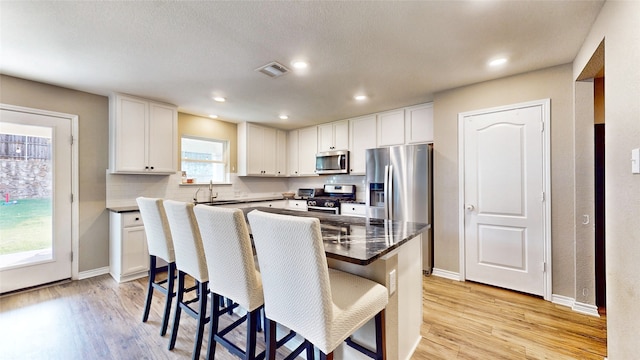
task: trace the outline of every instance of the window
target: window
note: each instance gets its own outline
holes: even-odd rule
[[[215,183],[224,183],[228,182],[228,141],[224,140],[210,139],[187,136],[182,136],[181,141],[181,168],[183,172],[186,172],[187,178],[194,179],[194,183],[208,183],[212,181]]]

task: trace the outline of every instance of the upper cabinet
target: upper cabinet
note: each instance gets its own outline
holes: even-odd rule
[[[318,127],[314,126],[312,127],[289,131],[289,165],[288,170],[289,176],[308,176],[315,175],[315,159],[317,147],[318,133]]]
[[[430,142],[433,142],[433,103],[428,103],[405,108],[405,139],[407,144]]]
[[[238,176],[276,176],[277,130],[272,128],[265,127],[245,122],[238,124],[237,128],[238,142]]]
[[[165,175],[175,173],[177,168],[177,107],[149,100],[121,94],[113,94],[110,98],[110,117],[109,144],[110,148],[109,165],[111,173]]]
[[[370,115],[352,119],[349,120],[350,145],[349,146],[350,156],[349,160],[350,164],[350,173],[354,175],[361,175],[365,174],[366,159],[365,158],[366,149],[375,148],[376,146],[376,115]]]
[[[382,146],[401,145],[405,143],[405,133],[404,126],[405,122],[404,113],[404,108],[380,113],[377,114],[377,145]]]
[[[276,169],[275,176],[287,176],[287,154],[288,150],[287,143],[287,133],[282,130],[276,130]]]
[[[347,119],[326,124],[318,125],[318,152],[337,150],[347,150],[349,146],[349,123]]]

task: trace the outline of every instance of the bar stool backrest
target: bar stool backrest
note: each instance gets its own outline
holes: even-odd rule
[[[208,275],[207,264],[204,252],[202,241],[193,209],[194,205],[190,203],[169,200],[165,200],[164,204],[174,244],[174,248],[176,261],[176,267],[181,271],[188,274],[201,283],[208,281]]]
[[[197,205],[194,209],[195,214],[203,241],[204,250],[207,259],[210,291],[227,298],[231,299],[250,312],[264,304],[262,282],[256,268],[251,241],[244,214],[240,209],[223,208],[204,205]]]
[[[315,345],[324,344],[331,336],[331,321],[333,317],[333,304],[327,262],[318,219],[275,214],[253,210],[248,215],[262,277],[265,302],[265,316],[293,330]]]
[[[149,254],[163,259],[168,262],[175,262],[175,255],[172,237],[162,199],[154,198],[138,197],[136,200],[142,217],[147,237],[147,241]]]

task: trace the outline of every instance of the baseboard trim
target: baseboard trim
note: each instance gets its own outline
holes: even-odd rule
[[[109,272],[109,266],[90,270],[81,272],[79,272],[77,280],[81,280],[106,274],[110,273]]]
[[[461,281],[460,273],[440,269],[436,268],[433,268],[432,275],[448,279],[457,281]]]
[[[553,294],[552,297],[552,303],[568,307],[572,309],[573,311],[587,315],[596,317],[600,317],[598,312],[598,308],[594,305],[577,302],[572,298],[565,296]]]

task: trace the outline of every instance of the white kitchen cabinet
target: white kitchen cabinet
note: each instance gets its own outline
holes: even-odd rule
[[[300,200],[288,199],[285,208],[289,210],[303,211],[307,211],[307,204],[306,200]]]
[[[277,136],[276,129],[261,126],[245,122],[239,124],[237,129],[238,135],[238,176],[276,176],[276,150]]]
[[[404,109],[398,109],[380,113],[377,114],[377,145],[382,146],[403,145],[405,142],[405,126]]]
[[[364,204],[348,203],[341,203],[340,207],[340,214],[343,215],[362,217],[366,217],[366,205]]]
[[[248,207],[264,207],[277,208],[281,209],[285,208],[287,204],[287,200],[272,200],[268,201],[254,202],[248,203]]]
[[[287,173],[290,176],[299,176],[299,130],[292,130],[287,133],[288,160]]]
[[[406,144],[433,142],[433,102],[429,103],[423,104],[405,108],[405,136]]]
[[[149,257],[144,225],[139,211],[119,213],[110,212],[110,236],[109,251],[110,259],[109,270],[112,277],[119,282],[124,282],[147,276],[149,268]]]
[[[111,173],[167,175],[175,173],[177,168],[177,108],[172,105],[160,103],[127,95],[113,94],[110,99],[110,118],[109,143],[110,149],[109,164]]]
[[[276,130],[276,167],[275,176],[287,176],[287,153],[288,149],[287,142],[287,132],[280,130]]]
[[[350,132],[349,154],[350,172],[353,175],[364,175],[366,170],[366,149],[376,148],[376,115],[370,115],[352,119],[349,120]]]
[[[349,145],[349,124],[348,120],[343,120],[330,123],[324,124],[318,126],[318,152],[337,150],[347,150]]]
[[[315,158],[317,150],[317,126],[289,131],[288,135],[289,149],[289,162],[288,172],[289,176],[310,176],[315,175]]]

